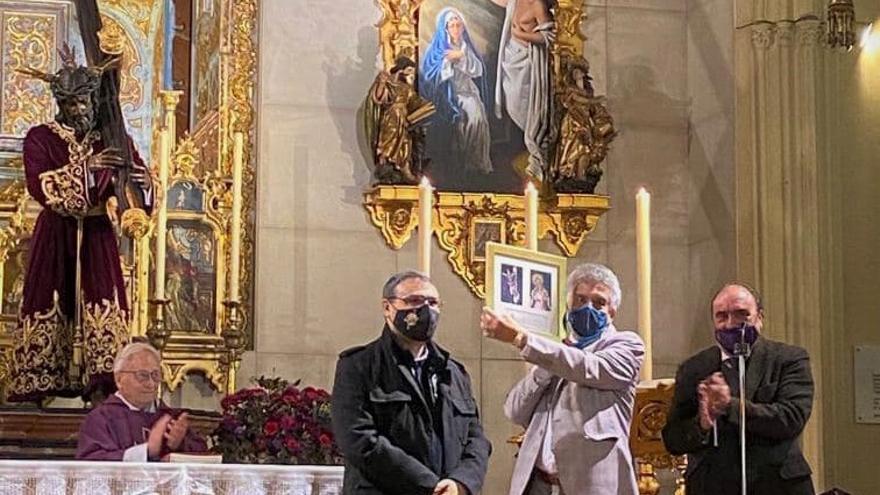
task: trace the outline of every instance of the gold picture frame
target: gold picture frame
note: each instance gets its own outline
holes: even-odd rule
[[[508,314],[530,332],[556,340],[563,338],[562,321],[565,310],[567,259],[560,256],[492,242],[488,242],[486,248],[486,275],[485,304],[497,313]]]

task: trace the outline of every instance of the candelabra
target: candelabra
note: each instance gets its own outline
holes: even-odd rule
[[[147,330],[147,336],[151,344],[161,353],[165,347],[171,334],[170,330],[166,327],[164,319],[164,308],[170,301],[167,299],[151,299],[149,302],[153,309],[154,316],[151,320]]]
[[[222,364],[228,369],[227,390],[229,394],[235,392],[235,373],[240,365],[241,357],[247,343],[247,337],[244,331],[244,325],[240,314],[241,302],[238,300],[227,300],[223,302],[226,309],[226,316],[221,334],[226,348],[226,353],[221,359]]]

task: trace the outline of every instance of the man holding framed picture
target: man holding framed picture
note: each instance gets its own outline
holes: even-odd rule
[[[629,442],[629,432],[640,368],[643,362],[645,349],[641,339],[635,332],[619,331],[612,325],[622,298],[617,276],[604,265],[588,263],[576,267],[568,277],[567,300],[562,343],[528,330],[506,314],[497,314],[487,306],[481,317],[481,328],[486,336],[516,346],[525,360],[534,365],[527,374],[508,394],[504,409],[510,420],[527,428],[511,480],[509,495],[602,495],[607,494],[634,495],[638,493]]]

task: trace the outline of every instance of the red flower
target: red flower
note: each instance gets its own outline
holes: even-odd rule
[[[264,427],[264,433],[269,436],[273,436],[277,434],[279,430],[279,422],[272,420],[267,421]]]
[[[306,387],[303,391],[303,393],[308,401],[314,401],[320,397],[320,393],[315,389],[312,387]]]
[[[290,430],[296,427],[297,422],[292,416],[286,415],[281,418],[280,423],[282,429],[286,430]]]
[[[327,434],[323,433],[319,436],[319,440],[320,444],[324,446],[328,446],[332,444],[333,442],[332,438]]]
[[[300,447],[299,443],[296,439],[292,437],[288,437],[285,442],[285,446],[289,452],[296,452]]]
[[[281,400],[287,404],[291,405],[295,405],[300,399],[300,391],[295,387],[290,387],[285,389],[281,395]]]

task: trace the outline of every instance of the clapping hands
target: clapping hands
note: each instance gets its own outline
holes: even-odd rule
[[[188,422],[188,414],[184,412],[179,415],[177,419],[170,420],[164,437],[170,450],[174,451],[178,450],[181,446],[189,427]]]
[[[162,450],[163,442],[167,445],[168,449],[172,451],[177,451],[181,447],[189,426],[187,413],[182,413],[175,420],[171,415],[167,414],[163,415],[152,427],[147,441],[148,453],[151,458],[155,458],[159,456]]]
[[[700,383],[697,390],[698,396],[698,418],[702,429],[706,430],[710,429],[717,419],[729,408],[731,401],[731,397],[730,388],[723,376],[719,371],[711,375]]]

